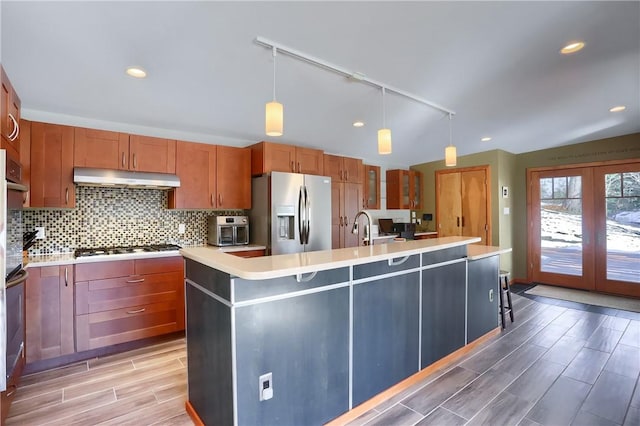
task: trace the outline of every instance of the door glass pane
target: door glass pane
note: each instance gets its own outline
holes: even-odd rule
[[[377,203],[378,194],[377,193],[377,175],[376,170],[369,169],[367,177],[367,194],[368,192],[367,206],[375,206]]]
[[[580,175],[540,179],[540,208],[541,226],[540,230],[541,252],[541,257],[540,261],[541,271],[580,276],[582,275],[582,192]]]
[[[405,207],[409,205],[409,199],[410,195],[409,190],[409,174],[407,173],[403,173],[402,176],[402,203]]]
[[[628,173],[620,173],[606,174],[605,178],[607,218],[606,223],[607,279],[640,283],[640,172],[630,172]]]

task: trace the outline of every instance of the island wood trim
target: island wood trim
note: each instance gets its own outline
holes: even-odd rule
[[[501,328],[498,327],[472,342],[432,364],[375,396],[347,412],[325,424],[325,426],[335,426],[344,425],[354,420],[361,415],[374,408],[381,403],[389,399],[419,382],[437,370],[454,362],[477,347],[501,333]]]
[[[202,421],[191,404],[190,401],[187,400],[185,404],[185,408],[187,413],[196,426],[205,426],[204,422]]]

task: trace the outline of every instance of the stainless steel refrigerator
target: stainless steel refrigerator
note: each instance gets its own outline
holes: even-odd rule
[[[251,228],[250,242],[267,246],[267,254],[274,255],[331,249],[331,177],[291,173],[273,172],[269,174],[253,178],[252,185],[252,208],[249,215]]]

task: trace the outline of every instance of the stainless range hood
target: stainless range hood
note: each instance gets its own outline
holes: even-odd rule
[[[178,176],[171,174],[158,173],[138,172],[116,170],[85,168],[76,167],[74,170],[74,183],[83,186],[114,187],[125,187],[155,189],[168,189],[180,187],[180,180]]]

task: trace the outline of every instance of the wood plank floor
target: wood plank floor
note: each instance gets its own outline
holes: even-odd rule
[[[614,310],[605,311],[610,315],[543,303],[514,295],[516,322],[500,334],[460,359],[359,417],[351,425],[521,425],[640,425],[640,320],[617,316]],[[23,377],[7,420],[7,425],[192,425],[184,409],[186,398],[186,354],[184,338],[103,358],[95,359]]]

